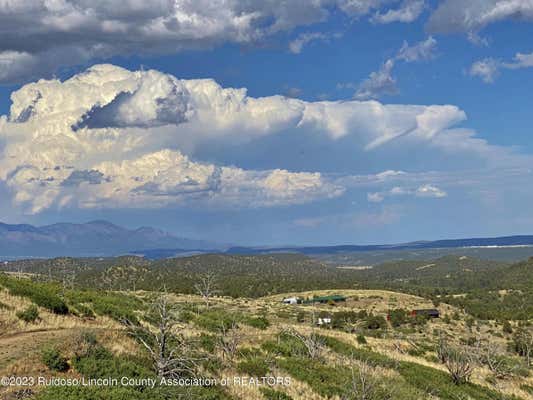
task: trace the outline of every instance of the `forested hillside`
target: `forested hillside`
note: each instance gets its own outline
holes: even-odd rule
[[[208,273],[216,277],[219,293],[234,297],[257,297],[284,292],[324,289],[377,288],[397,290],[424,296],[437,302],[442,301],[461,306],[480,317],[506,319],[525,318],[533,312],[532,279],[533,259],[511,265],[466,257],[448,256],[433,260],[389,262],[364,269],[327,264],[302,255],[288,254],[242,256],[212,254],[152,261],[139,257],[98,258],[89,259],[61,258],[46,260],[13,261],[3,265],[3,269],[13,272],[28,273],[38,280],[59,280],[70,286],[112,290],[159,290],[164,287],[172,291],[183,293],[195,293],[198,281]]]

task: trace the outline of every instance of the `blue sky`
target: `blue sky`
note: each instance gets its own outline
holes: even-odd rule
[[[324,1],[310,7],[305,1],[295,9],[283,2],[223,1],[212,9],[184,1],[181,11],[160,0],[151,17],[131,3],[131,13],[114,6],[88,8],[75,1],[66,1],[57,9],[19,5],[21,10],[0,8],[0,22],[32,19],[36,28],[0,28],[0,170],[0,221],[37,224],[104,219],[130,227],[149,225],[166,229],[178,235],[240,244],[300,244],[385,243],[427,239],[531,233],[533,149],[531,131],[533,52],[533,6],[527,1],[496,0],[473,2],[466,7],[456,0]],[[247,88],[244,99],[227,90],[233,88]],[[83,23],[70,25],[67,20],[76,12]],[[152,33],[162,20],[170,31]],[[57,26],[45,22],[57,17],[63,22]],[[197,79],[213,79],[216,83],[195,83]],[[91,68],[105,62],[106,68]],[[321,113],[325,101],[329,111]]]

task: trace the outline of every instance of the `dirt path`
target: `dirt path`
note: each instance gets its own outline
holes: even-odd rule
[[[55,343],[59,342],[72,333],[76,329],[67,329],[56,328],[52,329],[43,329],[9,334],[0,337],[0,372],[14,362],[29,355],[34,354],[41,347],[49,343]]]

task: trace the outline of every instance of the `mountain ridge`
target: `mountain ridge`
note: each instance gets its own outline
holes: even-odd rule
[[[208,241],[179,237],[163,230],[148,226],[128,229],[105,220],[94,220],[84,223],[75,223],[63,222],[40,226],[25,224],[8,224],[0,222],[0,256],[5,258],[75,256],[73,257],[112,256],[128,254],[142,255],[148,258],[157,259],[197,253],[218,253],[242,255],[250,255],[280,253],[298,253],[308,255],[397,250],[408,250],[468,248],[482,247],[533,247],[533,235],[516,235],[496,237],[486,237],[455,239],[425,240],[394,244],[357,245],[348,244],[324,246],[227,246]]]
[[[346,245],[318,246],[297,246],[275,247],[234,247],[230,248],[225,252],[233,254],[261,254],[271,252],[298,252],[304,254],[319,254],[343,252],[373,251],[378,250],[407,250],[441,248],[482,247],[490,247],[533,246],[533,235],[514,235],[508,236],[482,238],[444,239],[429,241],[416,241],[396,244],[356,245],[344,244]]]
[[[128,254],[135,250],[140,251],[155,248],[180,248],[188,251],[199,249],[217,249],[221,246],[207,241],[177,237],[166,231],[146,226],[134,229],[128,229],[104,220],[98,220],[85,223],[72,223],[64,222],[41,226],[35,226],[28,224],[10,224],[0,223],[0,257],[44,257],[67,256],[110,256]]]

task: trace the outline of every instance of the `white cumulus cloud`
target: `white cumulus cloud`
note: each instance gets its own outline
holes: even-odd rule
[[[465,113],[454,106],[385,105],[375,101],[326,101],[310,102],[279,96],[256,98],[247,95],[246,89],[224,88],[211,79],[184,80],[156,71],[131,71],[110,65],[97,65],[65,81],[45,80],[25,85],[13,93],[10,114],[0,117],[0,181],[9,188],[14,204],[34,214],[52,207],[162,207],[170,205],[232,207],[262,207],[298,204],[342,195],[347,187],[342,181],[317,172],[289,171],[285,169],[249,170],[235,166],[203,162],[192,157],[195,147],[212,146],[213,140],[238,143],[270,135],[281,135],[285,132],[297,132],[301,135],[317,134],[332,142],[347,136],[357,136],[367,150],[382,146],[396,138],[407,137],[415,141],[448,148],[454,144],[453,139],[436,141],[455,124],[465,119]],[[404,173],[390,170],[375,178],[381,180]]]

